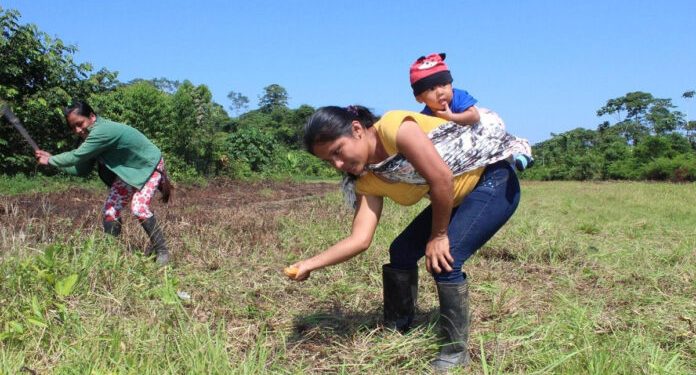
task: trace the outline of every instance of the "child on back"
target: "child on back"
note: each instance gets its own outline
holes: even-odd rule
[[[450,72],[444,61],[447,54],[442,53],[419,57],[410,67],[410,81],[414,96],[419,103],[426,104],[421,113],[442,118],[460,125],[472,125],[480,122],[480,113],[476,106],[477,100],[466,91],[452,87],[453,80]],[[532,166],[533,162],[531,155],[517,154],[512,156],[516,168],[521,171]]]

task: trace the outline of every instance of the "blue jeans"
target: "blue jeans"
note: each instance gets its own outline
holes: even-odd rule
[[[520,186],[515,172],[507,161],[500,161],[487,167],[473,191],[465,197],[461,204],[453,208],[448,229],[450,253],[454,260],[452,267],[453,271],[434,274],[435,282],[460,283],[464,280],[462,269],[464,262],[490,239],[508,220],[517,208],[520,197]],[[391,267],[404,270],[416,268],[418,260],[424,256],[427,243],[431,233],[432,219],[432,206],[425,208],[390,245],[390,257]]]

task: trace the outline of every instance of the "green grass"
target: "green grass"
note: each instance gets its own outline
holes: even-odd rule
[[[0,176],[0,196],[4,195],[8,196],[13,195],[32,193],[61,192],[76,186],[89,189],[103,189],[104,185],[99,179],[87,179],[63,176],[57,177],[51,177],[39,175],[31,177],[21,175],[8,176],[4,175]]]
[[[314,272],[305,283],[290,282],[281,274],[282,266],[318,252],[348,233],[352,216],[336,193],[321,199],[302,200],[272,211],[264,206],[214,207],[208,218],[189,207],[169,210],[166,231],[171,234],[175,265],[164,270],[137,254],[145,240],[133,222],[127,222],[123,239],[115,240],[101,235],[96,224],[79,232],[59,212],[19,223],[23,213],[11,208],[0,212],[0,299],[0,374],[22,373],[22,367],[42,373],[69,374],[298,374],[319,373],[420,374],[437,351],[437,296],[431,277],[421,268],[416,327],[406,335],[381,330],[381,264],[388,262],[388,244],[424,205],[408,208],[387,204],[373,247],[347,263]],[[465,265],[471,284],[472,328],[470,336],[471,367],[454,373],[506,374],[696,374],[696,217],[693,213],[696,191],[693,184],[524,182],[522,203],[511,221]],[[182,299],[176,292],[187,292],[192,299]],[[67,225],[55,226],[55,220],[64,220]],[[258,194],[273,195],[264,189]]]

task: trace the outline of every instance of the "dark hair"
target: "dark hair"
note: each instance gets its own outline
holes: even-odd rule
[[[78,100],[74,100],[71,105],[64,108],[64,116],[67,118],[70,113],[76,112],[77,115],[88,117],[94,114],[96,117],[96,114],[89,104],[85,101]]]
[[[313,146],[317,143],[332,141],[343,136],[347,136],[352,134],[352,129],[351,125],[353,121],[357,121],[365,128],[371,128],[378,118],[366,107],[357,105],[352,105],[347,107],[329,106],[319,108],[312,114],[305,125],[303,139],[306,150],[313,154]]]

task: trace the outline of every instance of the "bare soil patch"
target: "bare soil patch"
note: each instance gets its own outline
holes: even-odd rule
[[[280,212],[304,201],[319,197],[339,188],[335,183],[308,183],[280,181],[249,182],[219,179],[211,181],[206,187],[177,186],[173,193],[170,203],[166,205],[160,202],[157,194],[151,208],[167,229],[169,240],[175,247],[179,241],[179,234],[201,225],[229,221],[248,235],[256,237],[251,231],[269,229],[265,227],[274,222]],[[0,227],[4,227],[4,237],[0,244],[0,254],[19,242],[30,245],[44,242],[49,242],[55,238],[80,232],[101,229],[101,209],[107,195],[107,190],[94,190],[74,187],[65,191],[49,193],[36,193],[13,196],[0,196]],[[134,234],[137,238],[142,237],[140,231],[128,209],[124,209],[124,236],[126,240]],[[245,220],[266,225],[244,225]]]

